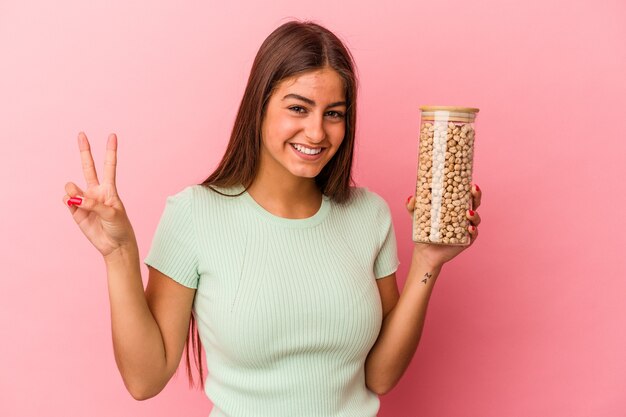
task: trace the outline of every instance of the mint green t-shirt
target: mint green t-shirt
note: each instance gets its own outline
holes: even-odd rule
[[[148,254],[143,261],[185,286],[196,289],[193,307],[207,361],[206,395],[214,405],[209,417],[376,417],[380,404],[378,396],[365,386],[364,361],[378,337],[382,323],[382,307],[376,281],[395,272],[399,264],[394,230],[389,206],[382,197],[364,187],[353,187],[353,199],[347,204],[338,204],[324,194],[319,212],[306,219],[288,219],[274,215],[260,205],[246,192],[236,197],[223,196],[202,185],[190,185],[167,199]],[[245,188],[237,187],[217,189],[225,194],[237,194]]]

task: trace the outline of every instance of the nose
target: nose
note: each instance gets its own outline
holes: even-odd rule
[[[324,129],[323,117],[309,117],[305,129],[305,135],[311,142],[316,143],[323,141],[326,137],[326,133]]]

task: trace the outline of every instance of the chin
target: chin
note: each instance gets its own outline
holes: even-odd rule
[[[297,167],[296,169],[288,169],[288,170],[293,176],[305,178],[314,178],[319,175],[323,167],[323,165],[321,168],[317,169],[301,169],[301,167]]]
[[[319,175],[319,172],[317,172],[303,173],[290,171],[294,176],[304,178],[309,178],[313,179]]]

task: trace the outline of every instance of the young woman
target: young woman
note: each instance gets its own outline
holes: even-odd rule
[[[291,21],[279,27],[264,41],[255,59],[225,155],[216,170],[203,183],[189,186],[168,198],[146,259],[150,277],[144,293],[136,238],[115,186],[117,139],[113,133],[108,139],[103,182],[98,182],[87,138],[81,131],[78,140],[87,186],[86,191],[69,182],[63,199],[82,231],[104,257],[108,278],[115,359],[128,391],[139,401],[159,394],[177,369],[186,343],[188,372],[191,341],[202,381],[201,344],[205,348],[208,370],[205,391],[214,406],[210,417],[287,416],[375,416],[379,408],[379,396],[394,388],[411,361],[421,335],[429,298],[442,266],[467,247],[415,244],[408,276],[401,296],[398,291],[395,273],[399,264],[391,215],[387,203],[375,193],[352,184],[351,173],[355,133],[357,84],[351,54],[334,34],[315,23]],[[468,211],[472,243],[476,238],[480,215]],[[480,205],[481,193],[475,185],[472,189],[474,209]],[[406,202],[409,213],[415,208],[413,198]]]

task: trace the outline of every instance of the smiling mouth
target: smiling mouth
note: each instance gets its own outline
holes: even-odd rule
[[[311,148],[308,148],[299,144],[297,144],[291,143],[290,145],[296,150],[300,153],[304,154],[305,155],[309,155],[313,156],[318,155],[323,152],[325,148],[316,148],[312,150]]]

